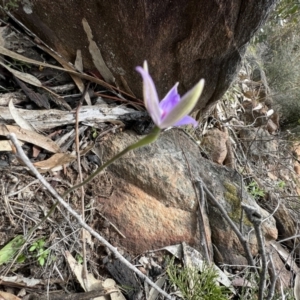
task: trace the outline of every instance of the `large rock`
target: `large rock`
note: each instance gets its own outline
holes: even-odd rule
[[[242,180],[238,172],[215,164],[201,157],[199,147],[182,131],[174,129],[163,133],[159,139],[154,143],[145,147],[131,151],[108,168],[113,176],[113,183],[114,191],[110,197],[98,197],[97,201],[106,217],[114,223],[127,238],[119,241],[129,250],[137,253],[185,241],[190,245],[201,250],[200,240],[198,230],[198,204],[192,182],[196,178],[201,178],[213,193],[217,200],[221,203],[235,223],[239,225],[241,212],[241,195],[243,195],[243,202],[257,208],[264,220],[269,214],[258,206],[241,185]],[[203,211],[207,238],[211,253],[220,254],[217,259],[219,263],[227,263],[237,265],[246,263],[243,249],[235,235],[219,211],[210,202]],[[128,131],[114,136],[104,142],[100,146],[103,161],[106,161],[126,147],[140,139],[136,135]],[[277,231],[274,218],[271,216],[263,223],[262,228],[266,241],[277,239]],[[246,235],[251,231],[249,235],[249,242],[253,255],[257,255],[257,244],[252,225],[248,220],[243,219],[243,228]],[[216,246],[212,249],[211,241]]]
[[[76,50],[80,49],[83,54],[85,68],[94,68],[88,48],[88,41],[82,25],[82,19],[85,17],[91,28],[96,43],[100,49],[105,62],[115,78],[118,85],[124,88],[130,88],[137,97],[142,97],[141,78],[134,70],[135,66],[140,65],[147,59],[161,98],[178,80],[180,84],[180,93],[184,92],[190,88],[201,78],[205,78],[206,84],[203,95],[196,108],[202,109],[207,107],[222,96],[234,78],[246,45],[255,32],[266,18],[276,0],[252,0],[244,1],[226,0],[208,1],[204,0],[140,1],[135,0],[121,1],[90,0],[84,2],[80,0],[51,1],[47,0],[33,0],[31,1],[22,1],[18,10],[12,12],[20,20],[40,38],[69,60],[74,62]]]

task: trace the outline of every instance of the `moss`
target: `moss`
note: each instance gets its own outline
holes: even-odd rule
[[[239,222],[242,210],[241,209],[241,202],[238,196],[237,186],[225,181],[224,186],[226,190],[224,193],[224,196],[226,200],[231,206],[231,212],[229,213],[228,214],[231,219],[235,222]],[[248,219],[244,214],[243,222],[245,226],[252,226],[251,222]]]

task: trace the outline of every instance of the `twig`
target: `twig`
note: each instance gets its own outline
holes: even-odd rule
[[[204,248],[205,258],[208,263],[211,261],[208,248],[208,243],[206,234],[205,227],[204,219],[202,211],[204,207],[204,201],[205,201],[202,183],[201,181],[200,181],[193,182],[193,185],[197,183],[198,183],[199,194],[199,198],[196,192],[196,197],[198,201],[199,211],[199,230],[200,232],[201,244]]]
[[[17,150],[17,153],[19,157],[25,164],[30,170],[40,181],[45,187],[58,201],[62,206],[66,208],[73,217],[77,220],[79,224],[89,232],[98,240],[108,248],[115,256],[118,259],[124,264],[131,270],[137,274],[141,279],[146,281],[150,285],[160,293],[167,299],[172,300],[172,297],[159,287],[120,254],[115,247],[114,247],[108,242],[99,234],[84,222],[78,213],[70,207],[56,191],[35,168],[29,159],[25,154],[22,148],[19,144],[16,138],[15,134],[12,133],[7,136],[12,142]],[[77,187],[81,186],[81,184],[76,186]],[[74,190],[74,186],[73,188],[69,190]]]
[[[209,264],[211,260],[210,258],[208,244],[205,228],[204,218],[202,210],[203,209],[204,199],[204,195],[203,191],[202,182],[196,181],[199,185],[199,198],[198,195],[197,190],[195,185],[196,183],[193,179],[191,170],[189,162],[185,153],[184,149],[179,145],[184,156],[187,164],[190,177],[195,193],[196,198],[197,198],[199,210],[199,223],[200,241],[201,245],[204,249],[204,253],[205,259]]]
[[[97,210],[98,214],[106,221],[108,222],[110,226],[112,226],[115,231],[123,238],[126,239],[126,236],[119,230],[115,224],[114,224],[103,215],[99,210],[98,208]]]
[[[255,267],[255,263],[252,257],[252,255],[248,244],[246,240],[240,232],[239,230],[232,220],[231,220],[226,211],[223,207],[217,200],[206,186],[201,179],[197,180],[202,182],[202,184],[203,188],[212,204],[218,208],[224,218],[228,223],[237,236],[244,249],[248,263],[251,267]]]
[[[261,228],[262,218],[262,217],[259,213],[256,208],[245,204],[241,205],[245,212],[249,221],[253,224],[255,231],[256,236],[258,245],[258,249],[261,259],[262,265],[261,269],[259,273],[260,277],[258,296],[258,300],[263,300],[264,296],[264,290],[266,285],[267,263],[265,248],[264,241]]]
[[[76,146],[77,162],[78,171],[80,183],[82,183],[83,180],[81,166],[80,154],[79,139],[79,112],[90,85],[89,81],[78,103],[76,110],[75,131],[75,142]],[[85,286],[87,290],[88,285],[87,280],[87,273],[88,273],[87,269],[86,248],[86,238],[85,231],[82,227],[81,233],[82,239],[83,259],[82,278]],[[85,187],[81,186],[81,208],[82,220],[85,221],[85,193],[84,188]]]
[[[11,197],[20,193],[24,190],[28,188],[30,186],[39,182],[36,178],[35,180],[31,182],[25,186],[23,187],[19,190],[15,192],[12,192],[6,196]]]
[[[242,235],[244,235],[243,224],[244,214],[244,210],[241,210],[240,219],[240,231]],[[243,200],[243,178],[241,175],[240,179],[241,177],[241,184],[240,188],[241,192],[241,203]]]
[[[300,238],[300,235],[295,235],[290,237],[277,241],[278,243],[282,243],[289,240],[296,238]]]
[[[271,281],[268,293],[266,300],[270,300],[274,298],[273,297],[275,292],[276,283],[277,279],[276,271],[274,265],[273,259],[271,253],[269,253],[270,265],[270,279]]]

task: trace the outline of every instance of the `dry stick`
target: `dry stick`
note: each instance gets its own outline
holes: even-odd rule
[[[249,220],[253,225],[254,227],[257,240],[259,253],[261,258],[262,265],[261,269],[259,273],[260,278],[258,296],[258,300],[263,300],[264,296],[264,290],[266,285],[267,263],[265,248],[262,232],[261,228],[262,218],[257,209],[254,207],[244,204],[241,205],[245,212]]]
[[[55,210],[55,206],[59,203],[68,210],[83,228],[84,228],[111,251],[117,259],[118,259],[131,270],[137,274],[141,279],[146,281],[150,285],[160,293],[167,299],[172,300],[172,297],[159,287],[140,271],[128,261],[119,253],[115,247],[114,247],[108,242],[99,234],[84,222],[80,216],[80,215],[75,212],[64,200],[56,191],[45,179],[37,170],[33,165],[29,159],[25,154],[22,148],[19,144],[15,134],[12,133],[7,136],[12,142],[17,150],[17,154],[20,158],[30,170],[40,181],[53,196],[57,199],[57,203],[51,209]],[[76,186],[76,188],[83,185],[85,181],[81,184]],[[68,191],[75,189],[74,187]]]
[[[79,176],[80,184],[83,180],[81,166],[80,154],[79,141],[79,114],[80,108],[82,104],[90,85],[89,81],[83,92],[81,98],[78,103],[76,110],[75,129],[75,142],[76,146],[77,164]],[[83,258],[83,262],[82,277],[86,290],[88,290],[87,275],[88,271],[87,270],[86,247],[86,241],[84,229],[82,227],[81,234],[82,238]],[[82,220],[85,221],[85,200],[85,193],[84,188],[85,187],[81,186],[81,208]]]
[[[206,186],[201,179],[196,180],[202,182],[202,184],[203,188],[207,195],[209,200],[219,209],[221,213],[224,218],[228,223],[237,236],[244,249],[248,263],[251,267],[255,267],[255,263],[252,257],[252,255],[249,246],[247,242],[237,227],[232,220],[231,220],[226,211],[223,207],[217,200]]]
[[[196,182],[194,180],[193,185],[194,186],[197,182],[199,186],[198,188],[199,190],[199,197],[198,197],[196,192],[196,197],[198,202],[199,210],[199,229],[201,237],[201,243],[204,248],[205,252],[205,257],[208,263],[211,261],[208,249],[208,243],[206,234],[205,227],[204,219],[202,211],[204,207],[204,200],[205,202],[203,188],[201,180]]]
[[[184,149],[179,145],[184,156],[187,164],[190,176],[195,194],[196,198],[198,202],[199,210],[199,224],[200,238],[200,242],[202,246],[204,249],[204,253],[207,263],[210,263],[211,261],[210,257],[209,252],[207,237],[205,229],[204,217],[202,212],[204,200],[204,196],[202,184],[198,181],[199,185],[199,198],[195,184],[196,183],[192,178],[192,174],[189,162],[185,153]]]
[[[282,243],[289,240],[296,238],[299,238],[300,236],[300,235],[295,235],[290,237],[277,241],[278,243]]]
[[[241,210],[240,219],[240,231],[243,236],[244,234],[244,230],[243,230],[244,228],[243,224],[244,214],[244,210]],[[243,176],[240,176],[241,180],[241,184],[240,188],[241,192],[241,203],[243,200]]]
[[[274,265],[273,259],[271,253],[269,253],[270,265],[270,279],[271,281],[267,298],[266,299],[266,300],[270,300],[273,299],[275,292],[276,283],[277,279],[276,271]]]

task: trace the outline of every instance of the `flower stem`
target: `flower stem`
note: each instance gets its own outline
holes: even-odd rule
[[[127,147],[126,148],[111,159],[101,166],[93,173],[86,179],[79,184],[76,185],[71,188],[65,192],[62,196],[63,198],[68,194],[78,188],[86,184],[90,181],[102,171],[111,164],[124,155],[128,152],[137,148],[144,146],[153,142],[158,138],[161,131],[161,129],[157,127],[154,127],[151,133],[134,144],[131,145]]]

